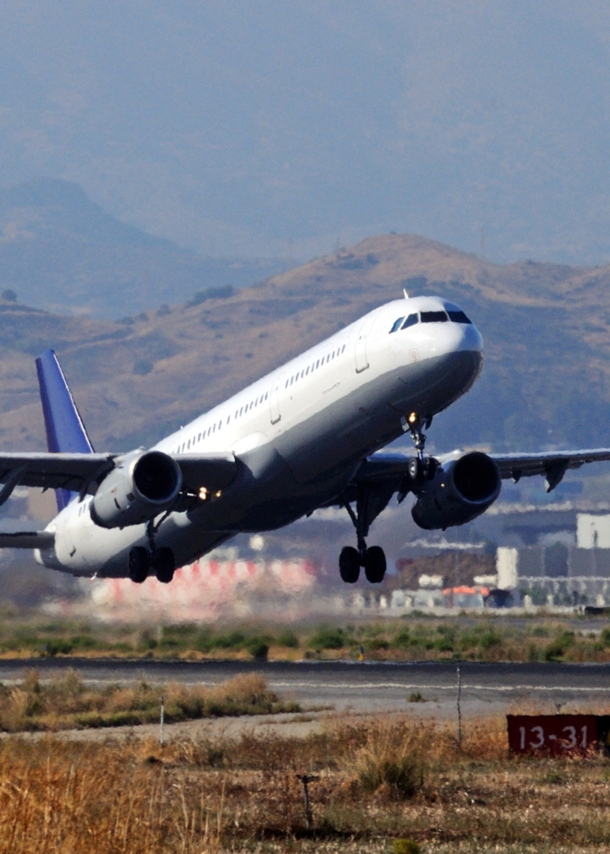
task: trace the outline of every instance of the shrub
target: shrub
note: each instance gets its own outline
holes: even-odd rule
[[[479,642],[481,647],[485,650],[489,650],[495,647],[502,645],[502,640],[501,636],[497,634],[492,630],[491,630],[484,633],[481,637]]]
[[[71,640],[58,638],[50,640],[44,644],[44,653],[52,657],[59,655],[66,655],[72,652],[73,646]]]
[[[246,648],[254,660],[266,661],[268,656],[269,648],[268,644],[261,639],[257,638],[252,638],[245,644]]]
[[[557,661],[562,659],[567,649],[575,644],[575,637],[574,632],[569,631],[565,631],[546,647],[544,654],[544,659],[547,661]]]
[[[383,638],[371,638],[365,642],[364,647],[368,652],[372,652],[380,650],[388,650],[390,645],[388,641]]]
[[[353,754],[346,756],[347,766],[352,768],[360,785],[364,791],[375,792],[383,787],[391,796],[402,799],[413,797],[424,786],[424,766],[423,748],[420,729],[408,729],[404,726],[398,727],[384,723],[373,727],[368,731],[365,743],[356,749]]]
[[[291,630],[285,629],[280,632],[277,637],[277,645],[288,648],[298,648],[299,644],[298,638],[296,636]]]
[[[309,641],[309,646],[318,651],[326,649],[340,649],[344,647],[348,641],[346,637],[343,629],[319,628]]]
[[[71,639],[72,647],[73,651],[79,651],[92,650],[98,647],[97,641],[91,635],[77,635]]]
[[[405,649],[416,644],[417,643],[415,639],[411,637],[409,629],[405,627],[396,634],[392,640],[392,646],[401,649]]]

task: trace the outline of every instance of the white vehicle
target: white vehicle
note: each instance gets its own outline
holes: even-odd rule
[[[43,531],[0,534],[0,547],[31,548],[44,566],[81,576],[128,577],[139,584],[152,573],[162,582],[171,582],[176,566],[186,565],[240,532],[258,532],[280,528],[321,507],[344,506],[356,528],[356,546],[345,546],[338,560],[343,581],[356,583],[362,566],[369,583],[380,583],[387,565],[381,546],[367,546],[368,528],[394,495],[414,494],[413,519],[424,529],[442,529],[467,522],[482,514],[499,496],[502,478],[544,474],[549,492],[560,482],[566,470],[590,462],[610,459],[610,449],[519,455],[489,455],[478,451],[434,457],[425,454],[425,432],[433,418],[469,390],[481,372],[482,336],[460,308],[438,297],[419,297],[386,303],[258,381],[150,448],[120,453],[95,453],[54,353],[49,350],[36,360],[48,442],[48,453],[0,454],[0,505],[18,484],[56,489],[59,513]],[[413,456],[379,451],[406,431],[416,446]]]

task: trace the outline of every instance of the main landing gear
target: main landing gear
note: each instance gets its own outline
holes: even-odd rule
[[[356,529],[358,547],[347,546],[342,549],[339,559],[340,574],[343,581],[352,584],[357,582],[360,574],[360,568],[364,567],[366,579],[373,584],[379,584],[383,580],[386,570],[386,559],[383,549],[378,546],[367,547],[366,540],[370,525],[380,510],[377,509],[379,504],[374,493],[368,486],[359,487],[355,513],[348,500],[344,500],[344,505]]]
[[[135,583],[141,584],[147,579],[150,569],[159,582],[167,584],[173,580],[175,569],[175,560],[172,550],[168,547],[156,547],[154,540],[154,528],[150,522],[147,528],[149,544],[148,548],[141,546],[135,546],[129,551],[128,568],[129,578]]]
[[[368,547],[364,545],[361,550],[348,546],[344,547],[340,553],[339,562],[340,574],[343,581],[347,583],[354,583],[358,581],[361,566],[364,567],[366,577],[369,582],[375,584],[381,583],[385,575],[386,569],[386,559],[383,549],[379,546]]]

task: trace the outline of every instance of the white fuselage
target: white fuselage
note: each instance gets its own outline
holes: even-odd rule
[[[448,302],[437,297],[420,297],[387,303],[274,371],[159,442],[154,448],[173,455],[229,451],[244,463],[244,474],[223,492],[190,511],[170,514],[160,525],[156,543],[172,547],[178,566],[187,564],[238,532],[266,530],[280,527],[338,496],[363,458],[400,436],[410,411],[433,417],[469,389],[481,369],[482,338],[473,323],[422,322],[390,332],[398,319],[422,312],[443,311]],[[135,545],[147,543],[144,524],[109,530],[96,525],[90,515],[91,495],[80,502],[76,498],[46,527],[55,533],[54,549],[37,552],[37,559],[45,565],[80,575],[126,576],[128,551]]]

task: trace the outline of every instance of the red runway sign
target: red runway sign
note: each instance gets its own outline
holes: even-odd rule
[[[519,754],[540,754],[558,756],[573,754],[586,754],[605,742],[608,729],[606,723],[608,718],[591,715],[567,714],[529,716],[525,715],[507,715],[509,746],[511,752]]]

